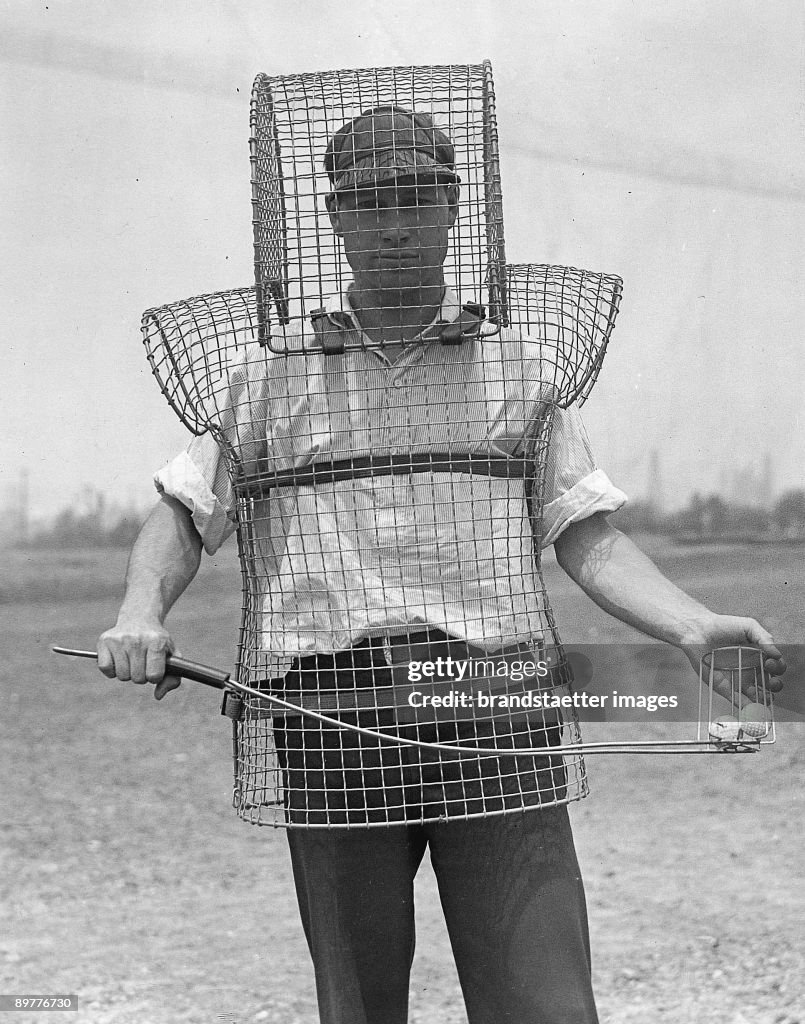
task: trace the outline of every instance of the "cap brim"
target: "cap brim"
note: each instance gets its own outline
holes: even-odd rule
[[[354,166],[337,173],[333,187],[335,191],[368,187],[405,178],[421,179],[449,183],[458,182],[458,177],[452,168],[433,159],[426,154],[416,150],[396,149],[373,154],[370,158],[357,161]]]

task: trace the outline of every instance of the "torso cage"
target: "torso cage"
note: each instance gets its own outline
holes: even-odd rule
[[[470,314],[463,335],[426,334],[390,363],[354,326],[326,316],[323,332],[310,317],[303,267],[310,261],[316,307],[327,303],[326,289],[342,288],[335,257],[327,279],[315,265],[324,249],[301,246],[301,210],[291,217],[288,175],[274,189],[284,197],[288,261],[262,278],[258,259],[258,287],[205,295],[145,312],[142,327],[151,367],[168,402],[195,435],[193,457],[216,496],[205,515],[222,506],[236,519],[244,598],[236,673],[239,682],[282,698],[309,714],[284,711],[252,694],[233,702],[236,810],[248,822],[292,827],[361,827],[481,817],[566,803],[587,794],[584,760],[576,748],[581,738],[574,713],[539,704],[540,695],[566,693],[572,682],[541,576],[540,551],[545,536],[544,509],[558,472],[551,440],[563,409],[585,400],[600,367],[620,302],[621,279],[566,267],[495,264],[486,233],[491,217],[479,202],[473,256],[455,251],[453,282],[462,302],[490,296],[494,322]],[[328,134],[342,122],[330,117],[320,135],[296,137],[295,148],[323,154]],[[480,115],[490,110],[491,76],[484,66],[461,70],[481,83]],[[498,177],[493,189],[480,179],[475,194],[501,202]],[[395,69],[393,81],[417,81],[426,69]],[[452,69],[429,69],[434,83],[459,74]],[[375,74],[382,81],[388,72],[343,72],[346,81]],[[332,348],[323,339],[327,331],[343,334],[343,344]],[[354,100],[360,108],[389,98],[375,94]],[[539,748],[539,754],[507,755],[518,748]],[[270,311],[263,285],[274,282]]]
[[[199,297],[147,311],[142,325],[152,369],[173,408],[202,444],[214,437],[224,458],[213,475],[217,494],[228,493],[236,511],[244,596],[236,678],[327,717],[427,744],[530,747],[553,743],[557,750],[544,758],[458,755],[446,749],[385,742],[299,716],[285,715],[254,697],[237,706],[235,733],[235,807],[253,823],[312,827],[381,825],[437,818],[467,818],[568,802],[586,794],[586,772],[580,752],[557,753],[580,739],[576,718],[545,711],[411,708],[413,691],[443,696],[458,687],[454,680],[421,676],[411,682],[409,664],[451,656],[482,668],[469,685],[471,692],[561,690],[570,683],[539,565],[553,418],[570,390],[581,399],[594,382],[619,305],[620,279],[563,267],[508,266],[511,329],[467,339],[457,346],[431,342],[400,370],[382,365],[375,353],[278,355],[257,343],[257,310],[253,287]],[[325,676],[304,660],[279,684],[296,651],[343,649],[357,637],[373,637],[368,670]],[[498,677],[502,661],[550,662],[549,678]],[[383,637],[411,632],[414,650],[387,649]],[[430,627],[471,643],[432,644],[425,630]]]

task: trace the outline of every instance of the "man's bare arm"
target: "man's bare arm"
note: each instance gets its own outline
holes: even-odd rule
[[[569,526],[556,541],[555,550],[559,564],[596,604],[613,616],[646,634],[683,649],[695,667],[702,652],[718,647],[742,644],[763,647],[767,671],[773,676],[783,675],[785,664],[770,634],[753,618],[716,614],[669,581],[654,564],[631,540],[610,524],[602,512]],[[774,679],[769,685],[775,690],[781,689],[782,682]]]
[[[140,683],[155,682],[157,700],[178,684],[178,680],[165,674],[165,659],[174,649],[172,638],[163,623],[170,609],[196,575],[201,558],[201,542],[188,509],[173,498],[162,496],[143,526],[132,550],[127,571],[125,596],[114,627],[102,634],[98,642],[98,667],[106,676]]]

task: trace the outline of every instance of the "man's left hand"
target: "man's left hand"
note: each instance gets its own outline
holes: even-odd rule
[[[680,645],[698,675],[701,656],[719,648],[738,646],[756,647],[762,651],[767,689],[775,694],[784,687],[781,677],[786,669],[786,664],[770,633],[754,619],[735,616],[715,615],[702,634]],[[714,689],[729,700],[733,695],[729,680],[725,674],[716,672],[713,676]],[[763,698],[749,687],[744,693],[743,704]]]

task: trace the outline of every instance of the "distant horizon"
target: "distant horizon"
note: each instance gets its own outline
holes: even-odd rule
[[[775,485],[764,501],[756,492],[753,498],[749,493],[742,499],[738,488],[742,477],[752,476],[756,467],[751,464],[721,467],[717,478],[694,486],[675,502],[653,499],[646,485],[642,490],[625,488],[630,503],[653,504],[660,514],[671,514],[687,507],[696,493],[702,497],[718,496],[730,505],[771,509],[783,494],[805,488],[805,481]],[[147,482],[138,490],[132,489],[125,497],[88,480],[76,485],[71,497],[66,497],[59,503],[53,503],[46,507],[30,502],[28,510],[29,524],[48,525],[63,511],[87,512],[89,500],[101,499],[110,514],[130,512],[143,515],[158,499],[157,491]],[[22,510],[18,495],[8,493],[12,488],[6,483],[0,494],[0,518],[8,524],[9,519]],[[29,487],[34,481],[34,475],[29,470]],[[758,481],[761,474],[755,474],[754,479]]]

